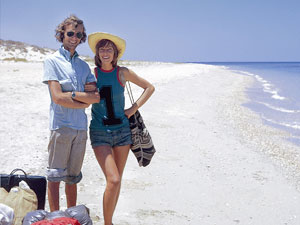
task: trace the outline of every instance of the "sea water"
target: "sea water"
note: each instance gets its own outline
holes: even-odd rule
[[[243,62],[241,63],[206,63],[204,64],[217,65],[223,65],[236,72],[253,77],[255,81],[253,85],[247,89],[247,95],[250,101],[244,105],[258,114],[259,114],[265,124],[287,131],[291,134],[290,141],[300,146],[300,62],[251,62],[247,63]]]

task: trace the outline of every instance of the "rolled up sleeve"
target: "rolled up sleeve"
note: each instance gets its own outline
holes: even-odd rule
[[[48,59],[45,59],[44,64],[44,73],[42,82],[47,85],[49,80],[54,80],[58,81],[57,73],[54,65],[53,64],[52,60],[50,58],[46,58]]]
[[[88,72],[87,81],[85,82],[96,82],[96,78],[95,77],[91,72],[91,71],[88,67]]]

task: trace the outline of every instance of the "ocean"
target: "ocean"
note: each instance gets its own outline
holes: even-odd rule
[[[253,86],[247,89],[247,95],[250,101],[244,105],[249,108],[260,116],[265,124],[271,126],[290,132],[291,136],[288,140],[300,147],[300,68],[300,62],[239,62],[221,63],[217,63],[203,63],[201,64],[217,65],[221,65],[241,74],[252,76],[255,80]]]

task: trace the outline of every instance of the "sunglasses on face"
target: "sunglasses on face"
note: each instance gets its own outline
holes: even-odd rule
[[[68,32],[67,33],[68,38],[69,37],[73,37],[75,33],[76,32],[70,31]],[[82,38],[83,34],[82,32],[77,32],[76,35],[77,38],[80,39]]]

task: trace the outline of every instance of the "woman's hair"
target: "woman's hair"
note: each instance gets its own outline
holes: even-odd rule
[[[96,48],[96,53],[94,58],[96,67],[97,66],[100,67],[102,66],[102,63],[99,56],[99,49],[103,47],[106,47],[111,46],[113,48],[114,52],[114,54],[112,62],[112,66],[115,67],[117,66],[118,50],[115,44],[111,41],[107,39],[101,39],[97,44],[95,48]]]
[[[87,35],[86,34],[84,25],[82,20],[80,20],[77,16],[73,15],[70,15],[70,16],[63,21],[63,22],[58,25],[55,31],[56,34],[55,35],[56,39],[60,42],[63,42],[65,29],[67,25],[73,24],[75,27],[75,29],[78,25],[82,25],[83,27],[83,35],[80,41],[80,43],[84,43],[86,40]]]

